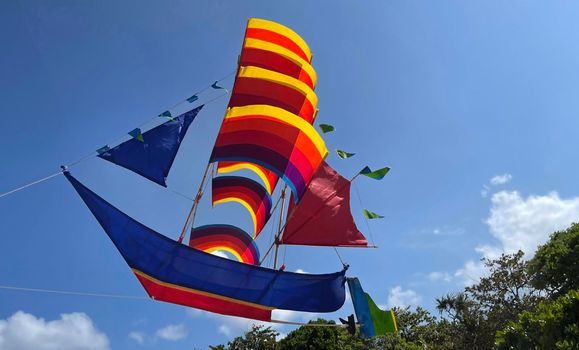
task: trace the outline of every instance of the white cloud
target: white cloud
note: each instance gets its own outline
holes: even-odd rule
[[[228,326],[224,324],[223,324],[218,327],[218,332],[226,336],[226,337],[230,337],[232,334],[232,332],[231,327]]]
[[[187,336],[187,332],[183,323],[178,325],[169,325],[156,331],[155,335],[160,338],[171,341],[177,341],[186,337]]]
[[[237,317],[227,317],[216,314],[206,313],[209,318],[220,321],[220,324],[217,329],[218,332],[229,338],[234,335],[238,335],[250,330],[253,325],[268,327],[270,327],[280,333],[284,333],[290,326],[281,324],[275,324]],[[288,310],[277,309],[272,311],[272,319],[297,322],[306,322],[318,316],[317,313],[300,312]]]
[[[444,227],[440,228],[436,227],[432,232],[434,235],[445,236],[453,236],[460,235],[464,234],[465,230],[463,228],[457,227]]]
[[[533,195],[523,198],[518,191],[502,191],[492,194],[490,213],[485,221],[492,236],[497,240],[497,244],[488,244],[479,246],[475,249],[483,258],[496,259],[503,253],[514,253],[520,249],[526,253],[525,257],[529,258],[533,256],[538,245],[545,243],[552,232],[567,228],[571,223],[579,221],[579,197],[565,199],[560,197],[557,192],[552,192],[545,195]],[[482,263],[470,260],[454,274],[461,278],[465,284],[472,284],[485,274],[485,269]]]
[[[129,338],[134,340],[138,343],[140,344],[144,344],[146,335],[142,332],[135,331],[131,332],[130,332],[128,336]]]
[[[493,195],[491,201],[492,205],[489,216],[486,221],[492,235],[501,243],[497,248],[507,253],[511,253],[521,249],[531,257],[538,245],[545,242],[553,231],[564,229],[574,222],[579,220],[579,197],[568,199],[562,199],[555,191],[543,196],[531,196],[524,198],[517,192],[502,191]]]
[[[512,179],[512,175],[508,173],[505,173],[505,174],[493,176],[489,181],[490,185],[484,184],[482,189],[480,193],[481,193],[481,197],[486,198],[491,190],[491,186],[497,186],[505,184],[511,181]]]
[[[294,272],[302,274],[306,274],[307,272],[304,270],[299,268]]]
[[[0,349],[13,350],[52,350],[56,349],[61,350],[102,350],[109,349],[109,341],[106,335],[96,329],[91,319],[85,313],[79,313],[61,314],[60,319],[48,321],[22,311],[18,311],[5,320],[0,320]]]
[[[507,173],[501,175],[497,175],[493,177],[489,180],[491,185],[496,186],[508,183],[512,178],[512,175]]]
[[[450,282],[452,278],[450,274],[447,272],[442,272],[434,271],[436,272],[431,272],[431,273],[427,275],[428,280],[430,280],[432,282],[444,281],[445,282]]]
[[[460,279],[464,285],[471,285],[477,283],[480,278],[484,276],[487,271],[485,267],[482,263],[483,262],[470,260],[465,263],[464,267],[459,269],[455,272],[454,276]]]
[[[388,307],[402,307],[411,306],[419,304],[421,297],[414,291],[410,289],[403,290],[401,286],[396,286],[390,290],[388,298]]]
[[[481,191],[481,197],[486,198],[490,190],[490,187],[487,185],[483,185],[483,189]]]

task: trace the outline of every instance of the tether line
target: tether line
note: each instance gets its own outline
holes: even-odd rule
[[[6,290],[17,291],[44,293],[56,294],[69,295],[86,296],[93,297],[112,298],[121,299],[146,300],[151,300],[150,298],[142,296],[120,295],[110,294],[92,293],[72,291],[56,290],[46,289],[32,288],[18,287],[12,286],[0,285],[0,289]]]
[[[52,178],[62,174],[62,170],[58,172],[50,175],[40,179],[38,179],[26,184],[8,191],[4,193],[0,194],[0,198],[7,196],[25,189],[34,185],[39,184]],[[93,158],[96,157],[96,151],[93,151],[66,165],[69,168],[74,166],[80,163]],[[200,104],[207,105],[219,99],[228,94],[228,91]],[[160,117],[156,116],[144,122],[137,127],[142,127],[159,118]],[[167,110],[173,109],[188,101],[185,99],[175,104]],[[209,89],[212,86],[210,85],[193,94],[195,95],[199,94]],[[122,138],[118,138],[106,144],[114,144],[122,141]],[[228,78],[236,72],[235,71],[231,73],[216,81],[221,81]],[[188,199],[191,199],[174,191],[172,191]],[[123,134],[123,137],[127,136]]]

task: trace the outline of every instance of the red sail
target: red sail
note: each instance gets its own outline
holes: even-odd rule
[[[328,163],[322,162],[313,176],[299,204],[295,207],[290,203],[287,221],[280,244],[326,246],[337,246],[366,247],[368,244],[367,240],[357,228],[350,211],[350,190],[351,182],[340,175]]]

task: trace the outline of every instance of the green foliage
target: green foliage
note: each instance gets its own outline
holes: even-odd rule
[[[564,294],[571,289],[579,289],[579,224],[573,224],[571,227],[563,231],[554,232],[547,243],[539,247],[534,257],[529,263],[529,270],[533,277],[531,282],[535,288],[546,291],[549,295],[554,296]]]
[[[227,344],[227,346],[222,345],[210,346],[210,350],[274,350],[277,348],[276,337],[280,334],[268,327],[253,325],[251,330],[245,333],[244,336],[237,337]]]
[[[575,290],[571,290],[566,294],[561,296],[551,302],[546,301],[539,304],[536,310],[532,312],[528,311],[521,312],[516,321],[509,322],[505,328],[497,333],[497,347],[499,350],[518,349],[553,349],[570,350],[579,348],[579,291]]]
[[[338,327],[310,326],[303,326],[291,332],[283,339],[278,344],[278,350],[285,350],[301,349],[314,350],[366,350],[365,342],[357,337],[351,336],[344,328]],[[311,324],[335,324],[335,322],[321,319],[308,322]]]
[[[514,254],[504,255],[494,260],[482,260],[490,273],[474,285],[466,287],[463,291],[437,299],[437,309],[444,316],[439,319],[421,307],[411,310],[407,308],[394,308],[400,332],[382,337],[363,339],[349,334],[344,328],[303,326],[289,333],[285,338],[276,343],[275,338],[278,334],[270,328],[256,327],[225,345],[213,346],[211,350],[287,350],[294,349],[317,350],[407,350],[430,349],[434,350],[541,349],[553,349],[564,350],[579,349],[579,224],[574,224],[569,229],[553,233],[550,240],[538,249],[534,257],[527,263],[523,258],[524,253],[520,251]],[[335,322],[319,319],[310,323],[331,324]]]
[[[520,251],[514,254],[504,254],[496,260],[483,259],[483,262],[490,272],[488,276],[481,278],[479,283],[465,288],[464,292],[447,296],[437,299],[437,309],[446,316],[450,323],[450,328],[456,348],[483,349],[491,349],[494,345],[496,332],[504,327],[511,320],[515,319],[520,312],[533,309],[538,301],[538,292],[532,289],[530,283],[531,277],[528,272],[526,263],[523,259],[524,252]]]

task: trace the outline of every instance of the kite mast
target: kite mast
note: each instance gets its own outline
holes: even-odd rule
[[[206,168],[199,188],[197,193],[194,199],[192,207],[188,215],[183,228],[179,237],[178,242],[182,243],[186,233],[189,226],[193,224],[198,206],[203,194],[204,185],[213,163],[209,163]]]
[[[286,184],[283,189],[281,193],[281,204],[279,220],[278,225],[278,230],[276,235],[274,239],[275,248],[273,269],[276,269],[279,246],[279,239],[282,233],[282,231],[283,225],[282,227],[284,208],[285,201],[285,197],[287,186]]]

